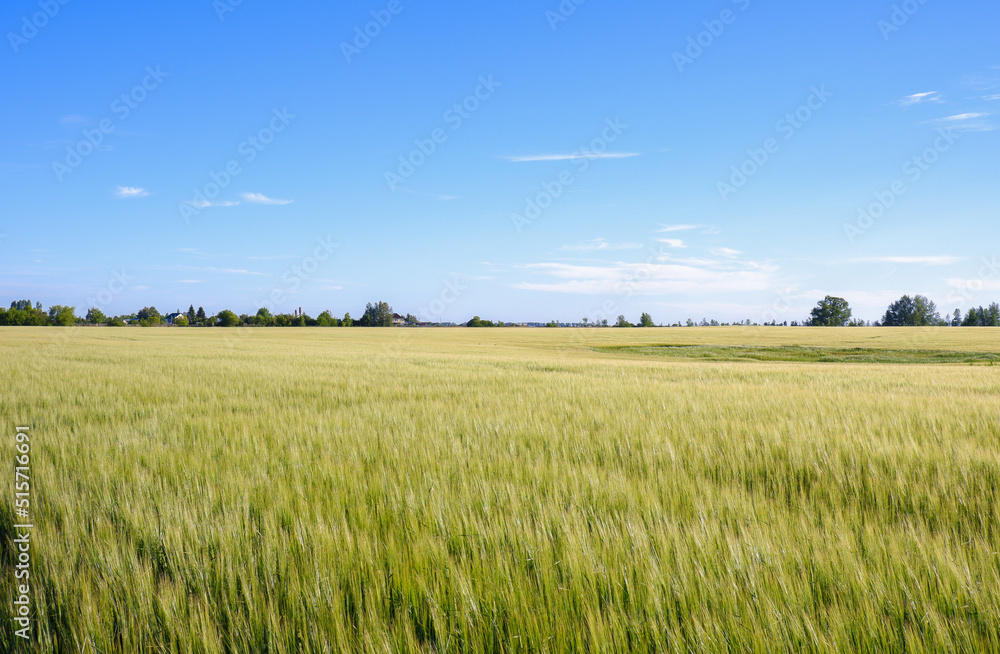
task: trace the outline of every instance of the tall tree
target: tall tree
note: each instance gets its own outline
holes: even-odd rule
[[[75,311],[73,307],[60,305],[54,305],[49,308],[49,318],[52,324],[58,326],[69,326],[75,324],[76,320]]]
[[[189,305],[189,308],[186,314],[187,319],[189,324],[193,325],[196,321],[196,312],[193,305]]]
[[[822,300],[817,305],[811,312],[810,326],[842,326],[848,323],[851,317],[852,312],[847,301],[842,298],[828,295]]]
[[[641,315],[639,325],[641,327],[654,327],[655,325],[650,315],[650,314],[643,312]]]
[[[938,313],[935,303],[924,296],[918,294],[911,298],[905,295],[889,306],[882,320],[882,326],[922,326],[941,325],[945,324]]]
[[[143,321],[148,320],[154,318],[158,319],[162,317],[158,310],[153,306],[151,307],[145,307],[138,312],[137,311],[136,317],[139,321]]]
[[[986,326],[991,326],[993,327],[1000,326],[1000,306],[995,301],[987,307],[985,311],[985,321]]]
[[[393,309],[389,304],[383,301],[366,304],[366,310],[361,320],[361,326],[380,327],[391,327],[393,319]]]
[[[218,313],[219,325],[223,327],[234,327],[240,325],[241,323],[239,316],[230,310],[224,310]]]
[[[91,324],[102,324],[106,322],[107,318],[99,308],[91,307],[87,312],[85,320]]]
[[[333,314],[328,310],[324,310],[317,318],[317,325],[325,327],[338,326],[339,320],[331,315]]]
[[[256,314],[254,321],[257,326],[265,327],[274,326],[276,322],[275,318],[269,310],[265,307],[261,307]]]

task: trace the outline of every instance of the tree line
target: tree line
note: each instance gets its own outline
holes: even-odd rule
[[[355,321],[348,312],[341,318],[333,316],[330,311],[324,311],[315,318],[300,312],[272,314],[267,308],[260,308],[255,315],[239,314],[227,309],[214,314],[208,314],[201,306],[196,310],[192,304],[186,313],[178,313],[171,322],[174,326],[207,327],[231,327],[242,326],[265,327],[320,326],[322,327],[391,326],[395,318],[392,308],[385,302],[368,303],[362,316]],[[28,300],[19,300],[11,303],[9,310],[0,307],[0,326],[68,326],[84,324],[119,327],[131,324],[147,327],[153,327],[165,324],[168,319],[155,306],[145,307],[134,313],[112,316],[105,315],[99,308],[91,307],[83,318],[77,316],[74,307],[53,304],[46,312],[41,303]],[[402,321],[415,324],[418,320],[409,313]]]
[[[922,295],[904,296],[889,305],[881,319],[872,323],[854,318],[849,303],[842,297],[828,296],[818,302],[805,321],[791,321],[791,326],[976,326],[1000,327],[1000,303],[970,308],[964,316],[958,308],[950,316],[942,317],[933,301]],[[254,314],[238,314],[228,309],[209,315],[201,306],[196,310],[192,303],[186,313],[175,314],[170,322],[173,326],[206,327],[382,327],[423,324],[411,313],[400,317],[384,300],[367,304],[361,317],[354,320],[349,312],[338,318],[327,309],[314,318],[302,312],[273,314],[268,308],[261,308]],[[45,311],[39,301],[19,300],[11,303],[9,310],[0,307],[0,326],[70,326],[80,324],[119,326],[134,324],[146,327],[159,326],[168,321],[154,306],[144,307],[133,314],[107,316],[97,307],[91,307],[83,318],[77,316],[74,307],[54,304]],[[649,313],[643,312],[636,323],[632,323],[622,314],[612,327],[656,327]],[[464,325],[470,327],[502,327],[517,323],[488,320],[475,316]],[[684,326],[729,326],[729,323],[703,319],[699,324],[689,318]],[[577,325],[585,327],[609,327],[608,319],[594,321],[584,318]],[[555,320],[544,324],[548,327],[559,327],[563,324]],[[748,320],[731,323],[739,326],[755,324]],[[767,326],[779,326],[775,321]],[[680,322],[669,326],[680,327]]]
[[[890,304],[880,321],[875,321],[874,326],[952,326],[993,327],[1000,326],[1000,304],[995,302],[986,307],[971,307],[963,318],[960,309],[955,309],[952,315],[948,317],[941,316],[934,302],[922,295],[904,296]],[[851,309],[847,301],[841,297],[826,296],[811,312],[808,324],[812,326],[860,326],[867,323],[853,318]]]

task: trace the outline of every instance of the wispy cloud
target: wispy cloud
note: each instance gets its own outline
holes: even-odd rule
[[[940,94],[936,91],[932,91],[909,95],[900,100],[899,104],[904,107],[927,102],[943,103],[943,100]]]
[[[175,251],[181,254],[191,257],[199,259],[206,259],[211,257],[212,255],[203,251],[193,248],[183,247],[185,248],[176,248]]]
[[[741,254],[741,251],[729,248],[723,247],[717,247],[710,250],[711,254],[717,256],[730,257],[735,257]]]
[[[989,91],[997,88],[1000,83],[1000,75],[988,72],[986,73],[971,73],[962,77],[961,84],[966,88],[981,91]],[[997,70],[994,66],[990,70]]]
[[[674,248],[682,248],[686,247],[683,240],[679,239],[669,238],[658,238],[657,241],[664,244],[669,247]]]
[[[259,272],[251,271],[244,269],[209,267],[201,269],[209,272],[213,272],[227,274],[247,275],[258,276],[271,276],[267,274]]]
[[[906,264],[915,264],[933,266],[941,266],[952,265],[964,261],[966,257],[960,257],[945,255],[932,255],[930,256],[886,256],[861,258],[852,260],[856,262],[881,263]]]
[[[589,252],[594,251],[608,251],[619,250],[640,249],[644,247],[641,243],[633,243],[629,242],[621,243],[608,243],[604,238],[600,238],[578,244],[566,245],[558,248],[563,251]]]
[[[204,283],[204,280],[186,279],[182,279],[184,280],[178,280],[178,283],[187,284],[197,284]]]
[[[699,266],[676,262],[658,263],[616,263],[600,266],[588,266],[559,263],[539,263],[519,266],[524,272],[550,278],[550,280],[516,282],[513,287],[525,290],[572,294],[601,295],[621,294],[624,288],[636,295],[693,294],[743,292],[773,289],[776,267],[749,262],[707,262],[709,265]]]
[[[622,152],[616,153],[610,152],[600,153],[583,151],[573,152],[574,153],[564,154],[529,155],[527,156],[509,156],[503,158],[513,162],[537,162],[560,161],[583,159],[622,159],[640,156],[639,152]]]
[[[117,197],[127,199],[144,197],[149,195],[149,192],[143,188],[138,187],[118,186],[115,193]]]
[[[192,206],[199,209],[214,207],[230,207],[237,206],[241,203],[238,201],[224,201],[214,202],[206,200],[194,200],[187,203]]]
[[[973,120],[985,117],[989,115],[985,113],[965,113],[938,119],[945,122],[953,122]]]
[[[948,286],[956,289],[977,291],[991,291],[1000,290],[1000,280],[976,278],[971,279],[955,278],[950,278],[946,280]]]
[[[983,97],[984,100],[991,101],[1000,100],[1000,94],[995,94],[993,95],[988,95]]]
[[[241,196],[245,201],[256,204],[273,205],[284,205],[291,204],[293,200],[274,199],[259,193],[242,193]]]
[[[699,229],[704,226],[700,225],[678,224],[676,225],[665,225],[656,231],[663,233],[669,232],[684,231]]]
[[[970,112],[945,117],[926,122],[926,124],[931,124],[964,131],[994,131],[994,126],[986,120],[991,114],[979,112],[979,113]]]

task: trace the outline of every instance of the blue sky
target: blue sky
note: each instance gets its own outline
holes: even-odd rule
[[[212,313],[220,309],[360,313],[366,302],[380,299],[424,319],[463,321],[474,315],[522,321],[652,315],[655,320],[801,320],[826,293],[844,296],[862,318],[874,320],[901,294],[926,293],[945,312],[1000,300],[998,133],[1000,122],[1000,4],[978,0],[964,3],[851,1],[819,4],[747,0],[688,3],[529,0],[441,7],[404,0],[346,3],[183,0],[170,4],[9,1],[0,9],[0,84],[6,100],[0,104],[0,295],[128,314],[150,303],[163,311],[202,305]]]

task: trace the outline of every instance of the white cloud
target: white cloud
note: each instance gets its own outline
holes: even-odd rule
[[[503,158],[513,162],[536,162],[561,161],[583,159],[621,159],[635,157],[641,153],[631,152],[614,153],[610,152],[600,153],[584,151],[572,152],[574,153],[564,154],[532,155],[524,156],[509,156]]]
[[[907,264],[919,264],[931,266],[939,266],[952,265],[964,261],[965,257],[959,257],[944,255],[932,255],[930,256],[887,256],[862,258],[853,260],[857,262],[882,263]]]
[[[684,248],[686,247],[683,240],[679,239],[667,238],[658,238],[657,241],[664,244],[669,247],[674,248]]]
[[[284,205],[291,204],[294,200],[286,200],[270,198],[260,193],[242,193],[241,197],[248,202],[257,204],[274,205]]]
[[[149,195],[149,192],[142,188],[138,187],[119,186],[115,188],[117,197],[126,199],[133,198],[141,198]]]
[[[907,96],[898,102],[903,107],[926,102],[931,102],[942,103],[943,99],[939,93],[935,91],[920,93]]]
[[[972,113],[971,112],[946,117],[930,121],[925,121],[925,124],[929,124],[947,127],[951,129],[966,131],[994,131],[994,126],[986,120],[991,114],[987,113]]]
[[[264,273],[242,269],[222,267],[206,267],[182,265],[175,266],[166,266],[161,268],[165,269],[180,270],[195,272],[202,272],[224,274],[246,275],[255,276],[272,276]]]
[[[178,280],[179,283],[186,284],[195,284],[204,283],[204,280],[186,279],[182,279],[184,280]]]
[[[950,278],[946,280],[946,284],[950,287],[962,290],[969,290],[974,292],[985,291],[991,291],[1000,290],[1000,280],[992,279],[972,278],[974,279]]]
[[[250,271],[245,269],[223,268],[217,268],[211,267],[203,269],[210,272],[215,272],[227,274],[251,275],[256,276],[270,276],[265,273]]]
[[[723,247],[719,247],[717,248],[713,248],[709,251],[715,256],[734,257],[738,256],[742,252],[737,250],[729,248]]]
[[[702,227],[702,225],[677,224],[679,225],[664,225],[657,231],[662,233],[666,232],[685,231],[691,230],[698,229]]]
[[[981,118],[989,115],[985,113],[965,113],[946,117],[939,120],[944,121],[951,122],[958,121],[963,121]]]
[[[1000,94],[993,94],[995,95],[990,95],[984,96],[984,100],[992,101],[996,100],[1000,100]]]
[[[578,244],[561,246],[559,250],[568,251],[586,252],[604,250],[608,251],[615,250],[640,249],[644,246],[640,243],[628,243],[630,242],[616,244],[610,243],[603,238],[593,239],[593,240]]]
[[[199,209],[214,207],[230,207],[237,206],[241,203],[237,201],[227,201],[213,202],[206,200],[194,200],[187,203],[192,206]]]
[[[774,288],[773,275],[776,270],[773,266],[757,264],[753,262],[707,262],[705,266],[690,265],[678,262],[658,263],[616,263],[600,266],[589,266],[560,263],[539,263],[520,266],[527,272],[553,279],[540,281],[525,281],[513,285],[517,289],[547,292],[595,295],[619,295],[626,293],[641,295],[686,294],[701,296],[708,293],[746,292],[768,290]]]

